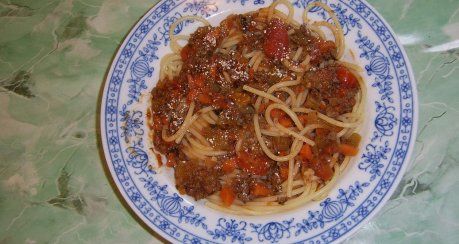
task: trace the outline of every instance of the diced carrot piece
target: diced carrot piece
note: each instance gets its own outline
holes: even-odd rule
[[[281,116],[278,120],[280,124],[284,127],[288,128],[293,127],[294,124],[290,117],[286,116]]]
[[[236,168],[238,163],[237,162],[237,158],[235,157],[229,159],[224,161],[223,164],[222,168],[225,173],[227,174],[233,172]]]
[[[319,106],[320,111],[321,110],[325,110],[326,108],[326,104],[322,102],[321,102]]]
[[[297,95],[302,92],[306,89],[304,85],[298,85],[294,87],[293,86],[293,90]]]
[[[272,102],[271,101],[266,103],[261,103],[258,110],[258,113],[264,113],[266,109]]]
[[[272,109],[270,113],[271,117],[274,118],[280,118],[280,117],[285,115],[285,112],[279,109]]]
[[[298,116],[298,118],[302,125],[306,125],[308,122],[308,115],[306,114],[302,114]]]
[[[358,154],[358,148],[348,144],[338,144],[339,152],[346,156],[354,156]]]
[[[330,180],[332,177],[334,173],[333,170],[328,163],[323,162],[318,159],[314,159],[311,161],[309,161],[308,166],[309,167],[314,170],[314,174],[318,177],[325,181]]]
[[[325,136],[329,133],[329,130],[325,128],[317,128],[315,131],[317,136],[322,136],[320,137]]]
[[[281,81],[288,81],[293,80],[293,77],[289,75],[285,75],[287,76],[283,76],[281,79]]]
[[[163,166],[163,164],[167,163],[167,159],[166,162],[164,162],[160,154],[156,154],[155,152],[155,156],[158,163],[158,166],[161,167]],[[150,164],[149,167],[151,167]]]
[[[288,165],[287,163],[283,163],[279,168],[279,172],[281,180],[283,181],[287,180],[289,171]]]
[[[338,151],[338,149],[336,145],[337,144],[330,144],[326,146],[322,151],[322,152],[326,154],[331,155]]]
[[[331,129],[335,132],[337,133],[343,130],[343,128],[341,127],[333,126]]]
[[[227,186],[223,186],[220,192],[220,197],[222,201],[224,206],[228,207],[231,206],[235,199],[236,195],[234,191],[231,187]]]
[[[300,155],[301,157],[310,161],[312,161],[314,157],[312,151],[311,146],[305,143],[304,143],[300,151]]]
[[[332,169],[328,164],[324,163],[320,163],[316,168],[314,168],[315,175],[325,181],[327,181],[331,179],[333,175],[334,174]]]
[[[252,185],[251,190],[251,194],[257,197],[263,197],[267,196],[271,194],[271,190],[264,184],[260,182],[256,182]]]
[[[261,103],[259,107],[257,112],[260,114],[264,112],[267,106],[266,104],[262,103]]]

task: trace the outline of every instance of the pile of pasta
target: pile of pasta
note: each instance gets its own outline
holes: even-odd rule
[[[319,2],[313,2],[304,9],[303,22],[311,32],[323,39],[327,39],[327,33],[331,33],[337,49],[336,58],[338,64],[347,67],[358,80],[359,90],[355,99],[356,103],[352,111],[334,118],[328,116],[315,110],[303,106],[309,94],[307,89],[298,94],[291,88],[302,83],[303,74],[311,68],[310,58],[307,54],[304,60],[299,60],[305,50],[301,47],[291,52],[288,59],[282,59],[282,64],[289,70],[297,73],[297,79],[284,81],[274,84],[265,91],[246,85],[242,86],[245,91],[258,96],[253,106],[257,112],[261,106],[267,107],[263,114],[254,113],[253,118],[253,123],[258,142],[266,155],[271,159],[278,162],[288,162],[288,179],[282,183],[282,192],[276,195],[258,198],[245,203],[237,199],[229,206],[224,206],[219,193],[209,196],[206,204],[210,207],[227,213],[249,215],[263,215],[291,209],[301,206],[309,201],[323,199],[349,164],[350,156],[345,156],[343,161],[338,162],[339,154],[335,153],[332,158],[333,175],[328,182],[322,182],[315,176],[313,171],[300,172],[301,161],[297,159],[304,144],[312,146],[316,143],[307,136],[315,130],[329,125],[340,129],[336,134],[337,142],[349,136],[357,131],[362,122],[362,117],[366,92],[365,86],[360,75],[361,70],[360,66],[342,61],[345,48],[343,31],[335,14],[326,4]],[[174,134],[170,135],[165,127],[162,132],[162,139],[167,142],[173,142],[183,145],[184,153],[190,158],[216,160],[217,157],[225,155],[230,152],[213,149],[201,132],[203,128],[218,123],[218,117],[213,106],[206,106],[196,111],[195,102],[191,102],[187,113],[179,129]],[[205,25],[210,25],[209,21],[197,16],[187,16],[179,19],[171,25],[169,33],[173,53],[164,56],[161,61],[160,79],[172,79],[179,74],[183,64],[180,54],[182,47],[178,42],[188,40],[189,36],[183,35],[174,35],[174,31],[180,23],[191,20],[201,22]],[[259,21],[268,21],[273,18],[278,18],[295,29],[300,28],[300,23],[293,19],[294,10],[290,2],[284,0],[274,1],[270,7],[259,10]],[[266,137],[291,137],[292,143],[289,152],[285,155],[279,155],[273,152],[266,143]],[[217,52],[228,53],[234,50],[243,37],[241,32],[230,30],[229,34],[218,47]],[[258,71],[266,58],[262,50],[248,52],[244,50],[241,55],[250,60],[248,64],[254,71]],[[307,15],[312,8],[321,8],[326,11],[332,22],[322,21],[311,21]],[[280,124],[278,120],[270,115],[272,110],[282,110],[293,122],[293,126],[288,128]],[[303,124],[299,118],[301,114],[316,113],[321,123]],[[283,100],[273,94],[281,92],[286,93],[288,98]],[[266,120],[268,127],[263,129],[260,125],[261,116]],[[276,8],[279,4],[287,7],[288,12],[284,13]],[[279,203],[279,198],[289,198],[286,202]],[[231,79],[228,73],[223,72],[225,79]],[[235,146],[236,153],[241,145],[239,141]]]

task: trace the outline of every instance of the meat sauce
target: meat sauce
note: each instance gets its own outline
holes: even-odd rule
[[[243,15],[233,15],[227,18],[217,27],[200,27],[191,36],[187,45],[183,47],[180,54],[183,64],[180,74],[172,79],[166,78],[159,81],[157,85],[151,92],[151,108],[153,123],[153,135],[152,140],[156,151],[166,156],[167,160],[166,165],[175,169],[176,186],[180,193],[189,195],[198,200],[220,191],[224,192],[228,191],[240,200],[246,202],[258,197],[269,196],[280,192],[282,182],[286,180],[287,162],[276,162],[267,157],[261,148],[256,138],[253,122],[254,113],[264,114],[262,106],[257,112],[254,106],[256,96],[243,90],[244,84],[265,91],[271,86],[281,81],[297,79],[297,74],[284,66],[281,61],[300,46],[304,51],[297,60],[303,60],[308,54],[311,58],[311,68],[305,72],[301,83],[293,88],[297,93],[309,88],[309,95],[303,106],[316,110],[333,118],[340,114],[351,112],[356,102],[354,97],[358,91],[358,85],[354,76],[344,67],[335,62],[336,48],[334,42],[323,40],[312,33],[304,26],[294,30],[279,19],[274,18],[267,22],[257,22],[257,13]],[[175,133],[181,126],[192,100],[196,106],[195,110],[212,105],[219,119],[217,123],[200,131],[214,149],[230,151],[228,155],[217,157],[217,161],[189,159],[182,151],[182,145],[164,141],[161,136],[163,127],[167,128],[169,134]],[[321,180],[327,181],[332,174],[329,162],[331,155],[339,150],[337,143],[333,139],[336,132],[332,126],[315,131],[311,138],[318,145],[311,149],[312,158],[302,158],[301,170],[312,169]],[[236,29],[244,34],[236,49],[226,53],[218,52],[218,47],[229,34],[231,29]],[[266,142],[268,147],[279,155],[287,154],[292,139],[280,137]],[[265,57],[256,73],[249,65],[249,59],[244,57],[243,52],[248,53],[256,50],[262,50]],[[318,119],[315,113],[300,118],[304,122],[311,122]],[[234,146],[241,140],[240,150],[236,152]],[[282,99],[285,94],[274,94]],[[266,122],[261,119],[260,123],[262,128]],[[226,79],[224,73],[228,74],[231,79]]]

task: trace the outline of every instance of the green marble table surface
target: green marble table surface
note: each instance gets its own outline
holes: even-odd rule
[[[103,165],[105,164],[97,138],[98,100],[105,73],[113,55],[129,28],[158,0],[0,0],[0,243],[154,243],[165,241],[140,222],[117,196]],[[459,0],[389,0],[383,1],[369,0],[371,4],[380,12],[393,28],[404,46],[411,61],[417,83],[420,112],[416,146],[408,168],[398,189],[378,215],[346,242],[351,243],[459,243],[459,60]]]

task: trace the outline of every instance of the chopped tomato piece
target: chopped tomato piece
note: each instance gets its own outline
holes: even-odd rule
[[[342,66],[338,66],[336,70],[337,79],[341,82],[342,87],[347,88],[349,89],[354,88],[357,86],[358,82],[355,76],[346,68]]]
[[[160,154],[156,154],[155,152],[156,161],[157,160],[159,168],[160,166],[161,168],[163,164],[167,163],[167,161],[165,162],[164,163]],[[150,164],[149,167],[151,167]]]
[[[167,155],[167,159],[166,166],[169,167],[174,167],[176,163],[176,155],[172,153],[170,153]]]
[[[288,53],[288,48],[289,42],[288,31],[287,27],[283,22],[283,21],[277,18],[273,18],[270,22],[267,31],[266,39],[263,46],[263,50],[265,55],[270,58],[277,59],[281,59],[286,57]]]
[[[322,41],[318,42],[318,48],[321,54],[325,54],[326,53],[331,51],[329,50],[332,50],[336,48],[335,42],[327,40],[326,41]]]
[[[188,84],[190,89],[200,88],[204,86],[205,78],[203,75],[198,75],[193,77],[191,74],[188,74],[187,77]]]
[[[217,74],[217,68],[216,66],[212,66],[210,70],[210,76],[213,78],[211,79],[215,79]]]
[[[228,159],[223,162],[222,170],[227,174],[233,172],[236,168],[238,164],[238,160],[237,157],[235,157]]]
[[[178,89],[173,89],[175,90],[170,91],[170,97],[173,98],[179,98],[182,94],[183,92],[182,91]]]
[[[269,169],[269,159],[265,156],[256,155],[256,156],[252,155],[248,155],[250,154],[246,152],[240,152],[238,163],[238,165],[240,168],[256,175],[266,175]]]
[[[168,118],[164,115],[162,115],[161,118],[161,122],[163,125],[167,123],[168,123]]]
[[[255,182],[251,187],[251,191],[250,189],[251,194],[257,197],[263,197],[267,196],[271,194],[271,190],[264,184],[260,182]]]
[[[182,61],[184,61],[184,62],[189,58],[190,54],[190,49],[191,51],[190,45],[186,45],[181,49],[180,54]]]
[[[235,199],[236,195],[234,191],[231,187],[227,186],[223,186],[220,192],[220,197],[222,201],[224,206],[228,207],[231,206]]]
[[[223,34],[221,28],[217,27],[218,28],[215,28],[208,33],[207,34],[205,38],[205,40],[212,42],[216,42],[217,39]]]
[[[223,95],[219,94],[215,94],[213,97],[213,105],[219,108],[225,109],[229,106],[227,101]]]
[[[248,105],[251,101],[251,97],[247,94],[243,92],[233,92],[235,93],[231,93],[230,97],[239,107],[243,107]]]
[[[249,32],[253,32],[257,30],[257,23],[255,21],[251,21],[249,24],[248,29]]]
[[[248,72],[249,78],[249,79],[253,79],[254,75],[254,69],[253,68],[249,68]]]
[[[172,79],[170,82],[171,86],[174,90],[179,89],[181,89],[181,86],[177,79]]]
[[[156,130],[161,130],[164,124],[165,125],[167,122],[167,117],[163,115],[157,115],[153,116],[153,128]]]
[[[334,53],[334,49],[335,51],[336,49],[335,43],[331,41],[327,41],[319,39],[317,39],[314,43],[315,48],[310,55],[311,55],[311,60],[309,61],[313,64],[318,64],[321,62],[323,57],[329,53]]]
[[[203,104],[207,105],[212,104],[212,100],[211,96],[207,93],[202,93],[198,95],[199,102],[201,102]]]
[[[349,91],[347,88],[342,87],[338,89],[337,92],[338,96],[341,97],[345,97]]]
[[[199,90],[192,90],[188,93],[187,98],[187,104],[189,104],[197,98],[199,94]]]
[[[262,113],[265,112],[266,108],[271,104],[274,102],[270,101],[266,103],[261,103],[258,110],[258,113]]]

